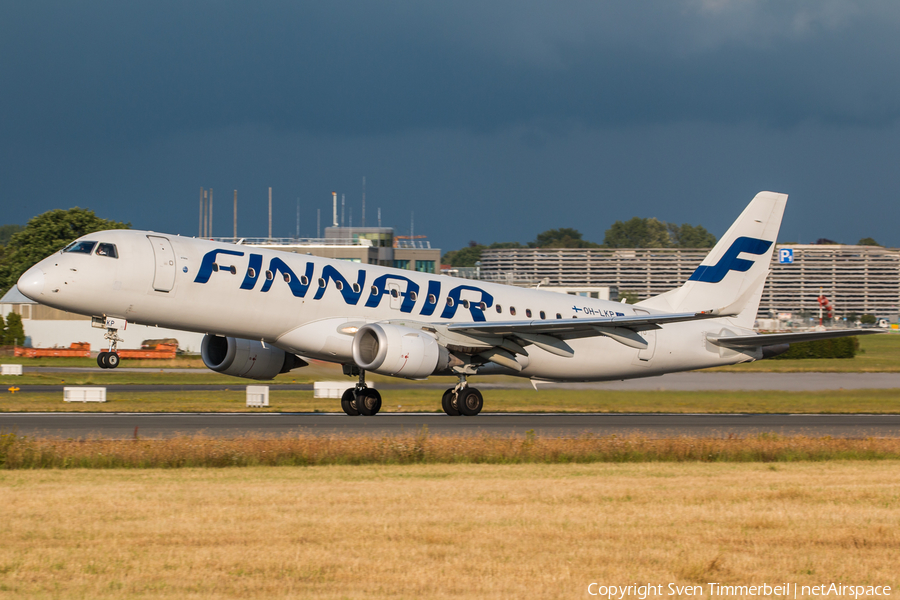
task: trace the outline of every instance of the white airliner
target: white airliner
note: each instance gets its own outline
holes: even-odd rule
[[[94,324],[106,328],[111,347],[97,358],[101,367],[117,367],[117,330],[130,322],[204,333],[201,359],[213,371],[253,379],[267,379],[307,364],[301,357],[341,363],[347,375],[358,375],[358,383],[344,393],[340,406],[349,415],[375,415],[382,405],[378,391],[365,385],[365,371],[417,380],[433,375],[457,375],[459,384],[442,394],[442,409],[449,415],[477,415],[483,407],[483,396],[466,382],[471,375],[508,374],[543,381],[595,381],[643,377],[756,360],[782,353],[791,342],[873,333],[870,329],[759,335],[752,330],[787,198],[783,193],[760,192],[681,287],[633,305],[310,256],[143,231],[117,230],[88,234],[34,266],[18,280],[19,291],[40,304],[95,317]]]

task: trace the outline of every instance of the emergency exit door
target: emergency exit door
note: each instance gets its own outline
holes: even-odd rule
[[[154,255],[155,265],[155,269],[153,285],[154,290],[162,292],[167,292],[171,291],[174,285],[176,271],[174,251],[170,242],[167,238],[159,236],[147,236],[152,246]]]

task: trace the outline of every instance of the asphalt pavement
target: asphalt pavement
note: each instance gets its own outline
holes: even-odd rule
[[[475,417],[454,417],[433,413],[384,413],[371,417],[351,417],[338,413],[0,413],[0,431],[47,437],[99,437],[124,438],[136,435],[144,437],[165,437],[200,434],[229,437],[248,435],[283,435],[305,433],[323,435],[392,434],[420,431],[425,426],[433,434],[477,435],[486,433],[499,435],[522,434],[530,430],[540,435],[569,437],[583,435],[642,434],[655,437],[748,435],[770,432],[786,435],[830,436],[851,438],[900,436],[900,415],[806,415],[784,414],[605,414],[483,413]]]

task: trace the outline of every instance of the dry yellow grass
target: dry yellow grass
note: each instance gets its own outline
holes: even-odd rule
[[[397,466],[152,470],[52,470],[0,472],[3,517],[0,521],[0,597],[175,598],[586,598],[588,583],[777,583],[785,581],[806,585],[832,582],[890,585],[897,594],[900,505],[900,461],[767,464],[415,465]]]
[[[858,439],[777,435],[767,433],[750,436],[657,438],[639,434],[602,436],[587,435],[569,438],[542,436],[529,432],[524,435],[432,435],[424,428],[417,432],[379,435],[319,435],[311,434],[259,437],[215,438],[201,435],[151,439],[84,439],[37,438],[0,433],[0,469],[68,468],[160,468],[348,465],[470,463],[497,464],[532,463],[657,462],[781,462],[847,460],[900,460],[900,438],[870,438]]]

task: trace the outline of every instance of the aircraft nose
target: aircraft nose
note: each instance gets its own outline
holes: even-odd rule
[[[27,297],[33,300],[38,301],[43,291],[45,282],[45,275],[42,269],[36,267],[32,267],[21,276],[17,283],[18,290]]]

